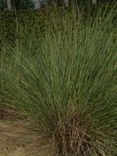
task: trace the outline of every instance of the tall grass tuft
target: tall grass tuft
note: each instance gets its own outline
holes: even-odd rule
[[[21,40],[17,40],[15,46],[5,45],[2,49],[0,75],[0,79],[3,85],[1,92],[2,92],[2,103],[15,106],[23,111],[38,124],[40,129],[45,136],[52,139],[54,143],[54,155],[67,156],[114,156],[117,152],[117,61],[117,51],[116,22],[112,20],[117,11],[113,9],[108,13],[104,10],[98,12],[95,18],[88,17],[85,20],[80,14],[73,11],[69,14],[55,15],[50,16],[48,28],[46,29],[45,36],[41,40],[36,37],[35,31],[33,31],[28,34],[22,29],[20,30]]]

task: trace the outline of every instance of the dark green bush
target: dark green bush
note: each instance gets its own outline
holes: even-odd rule
[[[29,31],[33,28],[31,27],[35,25],[35,28],[37,25],[37,30],[36,28],[37,33],[40,32],[42,33],[44,29],[45,21],[45,14],[43,10],[38,11],[30,10],[28,11],[21,11],[13,12],[15,11],[11,12],[0,12],[0,39],[4,41],[12,42],[12,41],[17,39],[18,35],[17,33],[18,31],[19,26],[21,26],[25,27],[25,25],[29,25],[28,26]],[[36,25],[34,24],[35,22],[36,24]]]
[[[56,12],[58,12],[58,10],[61,17],[67,12],[67,13],[69,12],[70,14],[70,9],[65,9],[61,7],[60,8],[46,7],[48,8],[37,10],[38,11],[30,10],[19,11],[15,12],[15,11],[10,12],[6,11],[5,12],[1,11],[0,14],[0,43],[2,42],[6,43],[10,42],[13,43],[19,36],[18,37],[18,32],[19,26],[21,26],[25,27],[25,25],[28,25],[29,33],[31,30],[33,25],[33,28],[35,25],[36,29],[36,34],[40,36],[41,37],[45,31],[47,25],[49,21],[49,24],[51,20],[49,16],[53,14],[54,15],[56,15]],[[102,12],[103,15],[103,10],[105,10],[105,8],[109,10],[108,11],[111,9],[110,5],[103,6],[89,7],[86,4],[85,8],[82,8],[82,13],[84,16],[86,18],[90,16],[91,18],[95,16],[98,9],[100,9]],[[76,10],[79,11],[79,9]],[[104,9],[103,8],[104,6]],[[35,23],[37,24],[34,24]]]

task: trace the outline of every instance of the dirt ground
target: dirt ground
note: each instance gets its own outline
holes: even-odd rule
[[[9,121],[9,118],[0,120],[0,156],[51,156],[50,152],[50,148],[48,144],[41,136],[38,131],[33,128],[32,127],[30,122],[26,120],[18,119],[13,120],[13,116],[11,121],[11,118]]]

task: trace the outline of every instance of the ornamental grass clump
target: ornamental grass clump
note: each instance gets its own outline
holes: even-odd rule
[[[33,31],[28,34],[22,34],[22,40],[17,40],[15,46],[5,45],[4,51],[11,56],[6,65],[1,66],[0,74],[3,85],[2,91],[7,98],[2,102],[8,104],[9,100],[11,105],[17,107],[26,113],[32,119],[37,123],[42,133],[47,137],[51,139],[54,144],[54,150],[53,155],[66,156],[114,156],[117,152],[117,93],[117,51],[116,24],[117,23],[112,21],[116,11],[112,10],[110,12],[98,13],[96,17],[91,20],[91,16],[84,20],[82,16],[78,14],[74,11],[70,14],[49,18],[49,24],[51,22],[52,29],[49,25],[46,29],[45,35],[42,39],[36,38],[35,31]]]

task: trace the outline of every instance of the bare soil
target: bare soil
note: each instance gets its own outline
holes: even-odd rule
[[[50,147],[48,141],[42,137],[38,130],[35,130],[35,129],[28,120],[20,119],[18,116],[18,118],[15,116],[7,114],[6,115],[4,111],[4,115],[2,115],[2,120],[0,120],[0,156],[51,156],[50,149]]]

